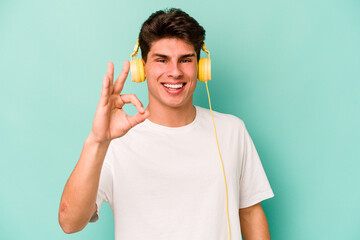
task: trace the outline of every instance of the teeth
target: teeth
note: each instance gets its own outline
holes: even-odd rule
[[[162,84],[167,88],[178,89],[183,87],[184,84]]]

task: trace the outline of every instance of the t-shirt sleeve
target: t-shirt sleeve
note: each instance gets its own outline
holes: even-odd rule
[[[273,197],[274,195],[268,180],[257,152],[253,142],[245,126],[244,125],[243,135],[243,139],[241,169],[240,181],[239,204],[239,208],[244,208],[249,207],[258,203],[266,199]]]
[[[96,204],[97,208],[95,213],[94,213],[89,222],[96,222],[99,218],[99,211],[102,203],[105,202],[109,202],[111,206],[112,204],[112,193],[113,185],[112,181],[113,181],[112,171],[110,166],[108,162],[106,161],[107,159],[105,158],[102,168],[99,182],[99,186],[96,200]]]

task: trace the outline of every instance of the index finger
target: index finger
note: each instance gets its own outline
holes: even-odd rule
[[[128,60],[125,60],[123,68],[119,76],[116,80],[114,84],[114,94],[120,94],[123,88],[124,84],[125,81],[127,77],[129,72],[129,68],[130,64]]]

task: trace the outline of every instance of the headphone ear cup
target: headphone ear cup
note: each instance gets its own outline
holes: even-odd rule
[[[145,74],[144,67],[142,59],[134,59],[130,61],[130,66],[132,81],[135,82],[140,83],[145,81]]]
[[[204,82],[210,80],[211,80],[211,60],[208,58],[201,58],[199,59],[198,72],[198,77],[199,81]]]

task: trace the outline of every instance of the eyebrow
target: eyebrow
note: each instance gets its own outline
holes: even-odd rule
[[[155,53],[150,57],[158,57],[165,58],[169,58],[169,56],[163,54]],[[195,57],[195,54],[193,53],[189,54],[187,54],[180,56],[180,58],[184,58]]]
[[[157,57],[166,58],[170,58],[166,55],[161,54],[156,53],[152,54],[151,58],[152,57]]]
[[[195,57],[195,54],[193,53],[191,54],[186,54],[181,56],[181,58],[184,58]]]

